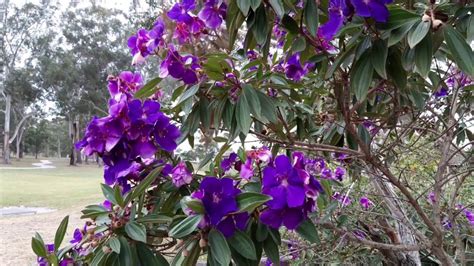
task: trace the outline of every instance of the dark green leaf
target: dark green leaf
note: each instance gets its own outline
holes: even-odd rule
[[[407,37],[408,43],[410,47],[411,48],[415,47],[426,35],[427,34],[431,27],[431,21],[421,21],[415,25],[409,32]]]
[[[261,3],[261,0],[247,0],[250,1],[250,5],[252,8],[252,10],[256,11],[259,7]]]
[[[465,38],[456,30],[449,26],[444,27],[444,36],[448,47],[453,59],[459,67],[462,70],[470,76],[474,76],[474,53],[470,46],[466,42]]]
[[[409,11],[396,5],[390,5],[389,8],[390,14],[389,18],[387,22],[381,25],[384,29],[388,30],[398,28],[403,26],[406,24],[416,20],[420,18],[420,15],[417,14]]]
[[[361,139],[368,145],[370,144],[370,134],[366,128],[362,125],[358,125],[358,134]]]
[[[372,48],[371,55],[371,62],[375,70],[383,79],[387,79],[387,75],[385,65],[386,65],[386,61],[388,54],[388,48],[386,43],[384,40],[378,39],[380,40],[375,41]]]
[[[303,51],[306,49],[306,41],[304,37],[301,36],[297,38],[296,39],[293,43],[291,49],[291,51],[295,53]]]
[[[222,265],[229,265],[231,260],[231,252],[229,247],[225,238],[220,231],[213,229],[211,229],[208,236],[210,249],[214,259]]]
[[[119,239],[118,239],[115,237],[111,237],[108,242],[109,247],[113,250],[111,251],[113,251],[118,254],[120,253],[120,243]]]
[[[151,223],[166,224],[171,222],[172,220],[172,218],[168,216],[159,214],[148,214],[146,215],[136,219],[137,222],[142,223]]]
[[[123,265],[133,265],[132,251],[129,243],[125,237],[123,236],[119,236],[119,239],[121,248],[119,256],[119,260],[122,266]]]
[[[280,265],[279,251],[278,246],[271,237],[267,237],[265,241],[264,240],[263,248],[268,258],[270,258],[270,259],[274,265]]]
[[[125,226],[125,232],[126,232],[128,236],[134,240],[146,243],[146,230],[145,226],[134,221],[132,222],[128,222]]]
[[[264,224],[260,222],[257,224],[256,237],[257,241],[262,242],[267,238],[268,234],[268,229],[267,225]]]
[[[298,25],[294,19],[288,15],[284,15],[282,21],[283,26],[291,33],[297,35],[299,31],[299,29]]]
[[[170,237],[177,238],[182,238],[192,233],[197,227],[199,223],[203,217],[202,215],[193,215],[195,216],[190,216],[186,218],[179,223],[171,229],[168,233]]]
[[[243,134],[246,135],[249,131],[251,124],[252,120],[250,114],[250,109],[247,98],[246,97],[244,93],[242,93],[239,98],[236,105],[235,116],[236,116],[237,124]]]
[[[355,94],[357,100],[362,101],[366,99],[367,95],[368,89],[372,81],[373,69],[370,58],[370,54],[366,51],[361,57],[355,64],[352,69],[351,76],[351,88]]]
[[[271,197],[266,195],[254,192],[244,192],[240,194],[236,198],[239,209],[240,212],[248,211],[246,212],[252,212],[258,207],[270,200],[271,200]]]
[[[250,4],[251,4],[250,0],[236,0],[237,5],[244,16],[247,16],[250,9]]]
[[[239,9],[235,0],[231,0],[233,1],[229,1],[229,5],[227,9],[226,19],[226,23],[227,29],[229,33],[229,50],[232,50],[238,33],[238,31],[241,26],[245,20],[245,16],[248,14],[243,14]],[[240,0],[243,1],[248,1],[246,0]]]
[[[155,93],[157,90],[156,86],[161,82],[162,78],[156,77],[158,78],[155,78],[150,81],[134,94],[134,97],[137,98],[147,98]]]
[[[56,251],[58,250],[63,240],[67,229],[69,218],[69,216],[66,216],[61,222],[55,234],[54,245]]]
[[[103,194],[107,200],[108,200],[115,205],[119,205],[118,204],[115,198],[115,193],[113,188],[108,185],[104,184],[101,184],[101,187]]]
[[[413,20],[408,23],[405,24],[399,28],[396,29],[391,32],[388,41],[388,45],[389,47],[394,45],[398,43],[405,37],[408,32],[413,26],[416,22],[416,20]]]
[[[282,18],[285,13],[285,10],[283,5],[282,0],[269,0],[269,2],[276,14],[279,18]]]
[[[427,34],[423,40],[415,47],[415,62],[416,68],[419,74],[424,77],[428,77],[427,76],[430,70],[433,55],[432,40],[431,34]]]
[[[102,261],[106,258],[105,254],[102,249],[96,249],[96,251],[94,253],[93,260],[92,258],[91,266],[98,266],[103,264]]]
[[[196,213],[199,214],[204,214],[205,212],[205,210],[201,200],[198,200],[193,198],[189,196],[185,196],[181,201],[183,210],[186,207],[192,210]]]
[[[35,254],[40,257],[44,257],[44,259],[47,255],[47,254],[44,242],[41,240],[35,237],[33,237],[31,243],[32,248]]]
[[[252,260],[256,260],[257,259],[256,254],[256,250],[253,242],[248,235],[239,230],[237,230],[232,237],[228,239],[229,244],[240,254],[244,257]]]
[[[263,45],[266,43],[269,29],[266,11],[266,9],[262,6],[256,10],[255,15],[255,24],[252,28],[253,33],[256,41],[258,45]]]
[[[130,199],[127,195],[128,200],[133,200],[146,191],[155,180],[161,172],[163,166],[162,166],[155,168],[153,171],[148,174],[149,175],[137,185],[130,194]]]
[[[243,86],[243,93],[244,93],[252,113],[255,117],[261,117],[261,108],[262,108],[258,97],[257,92],[251,85],[245,84]]]
[[[196,84],[187,89],[181,96],[177,104],[178,105],[191,97],[196,94],[196,93],[199,89],[199,84]]]
[[[355,43],[353,43],[353,44],[347,47],[346,46],[346,50],[339,54],[336,58],[333,63],[328,69],[324,77],[326,79],[327,79],[331,78],[338,67],[347,59],[353,54],[356,47]]]
[[[260,103],[262,116],[271,122],[277,122],[276,109],[277,108],[274,102],[270,97],[265,94],[261,92],[257,91],[257,95]]]
[[[318,6],[317,1],[313,0],[306,0],[306,5],[304,11],[304,17],[307,29],[314,38],[315,36],[316,38],[319,21],[319,17]]]
[[[296,232],[302,237],[311,243],[319,243],[320,241],[319,236],[317,230],[315,226],[311,221],[310,219],[307,219],[304,221],[297,227]]]

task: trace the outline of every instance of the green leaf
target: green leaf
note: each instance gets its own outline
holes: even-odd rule
[[[182,207],[184,209],[186,207],[194,211],[195,213],[200,214],[204,214],[205,212],[205,210],[201,200],[198,200],[193,198],[189,196],[185,196],[181,201]]]
[[[251,4],[250,0],[238,0],[236,1],[237,5],[244,16],[247,16],[250,9],[250,4]]]
[[[470,46],[466,42],[464,38],[458,31],[454,29],[450,26],[446,26],[444,29],[444,37],[446,41],[448,47],[453,59],[461,70],[462,70],[470,76],[474,76],[474,53]]]
[[[262,6],[256,10],[255,15],[255,23],[252,28],[252,31],[254,35],[255,39],[257,43],[258,44],[263,46],[266,43],[269,29],[266,11],[266,9]]]
[[[146,243],[146,230],[145,226],[134,221],[132,222],[128,222],[125,226],[125,232],[126,232],[128,236],[134,240]]]
[[[196,265],[200,255],[201,251],[201,249],[197,240],[196,240],[187,245],[186,248],[189,252],[189,253],[185,258],[182,264],[183,265]]]
[[[391,50],[396,52],[389,53],[388,59],[387,62],[387,72],[391,79],[399,89],[403,89],[406,87],[407,83],[407,74],[402,65],[401,60],[401,53],[397,50],[399,49],[391,49]]]
[[[161,166],[156,168],[151,172],[149,173],[147,177],[138,184],[130,194],[130,199],[127,195],[128,200],[133,200],[146,191],[155,180],[161,172],[163,166]],[[130,202],[126,200],[127,203]]]
[[[138,258],[142,266],[153,265],[168,266],[169,264],[162,256],[161,254],[157,253],[156,257],[154,253],[154,252],[151,251],[149,247],[142,243],[137,243],[136,245]]]
[[[121,265],[134,265],[132,255],[132,251],[129,243],[125,237],[123,236],[119,236],[119,239],[121,248],[119,256],[119,260]]]
[[[199,223],[203,217],[202,215],[195,215],[193,216],[189,216],[183,220],[171,229],[168,234],[170,237],[177,238],[182,238],[192,233],[197,227]]]
[[[357,100],[362,101],[366,99],[367,95],[368,89],[372,81],[373,69],[370,58],[370,54],[367,50],[355,64],[352,69],[351,76],[351,87],[355,94]]]
[[[255,12],[259,7],[261,3],[261,0],[248,0],[250,3],[250,5]]]
[[[378,40],[374,42],[371,53],[371,62],[375,70],[383,79],[387,79],[386,67],[386,61],[388,54],[388,48],[386,43],[384,40],[378,39]]]
[[[419,42],[421,42],[431,28],[431,22],[430,20],[428,21],[421,21],[414,26],[409,32],[407,37],[408,43],[410,47],[411,48],[415,47]]]
[[[269,233],[267,225],[264,224],[260,222],[259,221],[257,225],[256,236],[256,240],[260,242],[263,242],[267,237]]]
[[[239,212],[243,212],[246,211],[250,213],[251,212],[252,212],[258,207],[272,199],[270,196],[254,192],[243,192],[236,197],[237,203],[239,208]]]
[[[69,218],[69,216],[65,216],[67,217],[64,217],[56,231],[55,235],[54,244],[55,251],[57,251],[59,248],[63,240],[67,229]]]
[[[122,192],[119,186],[115,186],[114,189],[114,197],[118,205],[123,208],[125,207],[125,203],[122,194]]]
[[[393,30],[390,34],[390,36],[388,40],[388,45],[389,47],[394,45],[400,42],[406,35],[416,22],[416,20],[411,20],[411,21],[398,28]]]
[[[240,128],[242,133],[245,135],[249,132],[252,120],[250,114],[250,108],[246,97],[244,93],[242,93],[239,98],[236,105],[235,115],[236,117],[238,127]]]
[[[43,241],[35,237],[33,237],[31,243],[32,248],[35,254],[40,257],[46,258],[47,254],[45,245]]]
[[[147,98],[155,93],[157,90],[156,86],[161,82],[162,78],[157,77],[148,82],[148,83],[135,93],[134,96],[136,98]]]
[[[102,249],[96,249],[96,251],[94,253],[93,258],[91,262],[91,266],[97,266],[102,265],[102,261],[106,258],[105,254]]]
[[[241,87],[243,87],[243,93],[244,93],[252,113],[255,117],[261,117],[261,108],[262,108],[258,97],[257,92],[252,86],[248,84],[245,84]]]
[[[306,0],[306,5],[304,11],[304,17],[307,29],[314,38],[315,36],[316,38],[319,21],[319,15],[317,1],[313,0]]]
[[[285,12],[283,4],[281,0],[269,0],[269,2],[276,14],[279,18],[282,18],[285,13]]]
[[[120,243],[119,239],[118,239],[115,237],[111,237],[108,242],[109,247],[113,250],[111,251],[113,251],[118,254],[120,253]]]
[[[388,20],[387,23],[382,24],[383,29],[388,30],[395,29],[404,26],[404,25],[413,21],[419,20],[420,16],[420,15],[417,14],[395,5],[390,5],[389,8],[390,15]]]
[[[171,217],[165,215],[159,214],[148,214],[146,215],[136,219],[137,222],[142,223],[155,223],[164,224],[171,223],[172,219]]]
[[[366,128],[362,125],[358,125],[358,134],[361,139],[368,145],[370,144],[370,140],[371,140],[370,134]]]
[[[277,121],[276,110],[276,106],[273,99],[272,99],[264,93],[257,91],[257,95],[260,103],[262,117],[266,118],[267,120],[271,122],[275,122]]]
[[[101,187],[104,197],[108,200],[115,205],[119,205],[118,204],[115,198],[115,192],[113,188],[108,185],[104,184],[101,184]]]
[[[237,230],[232,237],[228,239],[229,244],[240,254],[244,257],[253,260],[257,260],[256,254],[256,250],[255,246],[253,242],[248,235],[239,230]]]
[[[235,0],[231,0],[233,1],[229,1],[229,3],[226,16],[226,26],[229,33],[229,50],[233,50],[233,48],[238,32],[239,29],[245,20],[245,16],[247,16],[247,14],[243,14],[243,13],[239,11],[239,9]],[[243,1],[248,1],[246,0],[240,0]]]
[[[295,53],[298,52],[304,51],[306,48],[306,41],[304,37],[301,36],[295,39],[293,43],[291,49],[291,51]]]
[[[278,246],[271,237],[267,237],[263,244],[263,248],[265,252],[265,253],[270,259],[274,265],[280,265],[279,251]]]
[[[353,44],[345,48],[347,49],[341,53],[338,54],[338,55],[331,66],[328,69],[324,77],[326,79],[327,79],[331,78],[338,67],[347,59],[353,54],[356,47],[357,47],[355,42]]]
[[[297,228],[296,231],[301,237],[305,239],[311,243],[319,243],[320,241],[319,236],[317,230],[315,226],[310,219],[307,219],[301,223]]]
[[[297,35],[299,31],[299,29],[298,25],[294,19],[288,15],[284,15],[282,21],[283,26],[291,33]]]
[[[211,229],[208,236],[210,249],[213,256],[216,261],[220,263],[220,265],[229,265],[231,260],[231,252],[229,247],[225,238],[220,231],[213,229]]]
[[[196,93],[199,89],[199,84],[196,84],[187,89],[181,96],[177,103],[178,106],[180,104],[191,97],[196,94]]]
[[[415,61],[416,69],[421,76],[426,77],[430,71],[433,53],[432,43],[432,39],[431,34],[427,34],[423,40],[415,47]]]

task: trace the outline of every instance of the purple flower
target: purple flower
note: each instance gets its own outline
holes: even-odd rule
[[[123,131],[120,122],[110,117],[99,118],[95,117],[90,123],[87,128],[83,140],[75,144],[77,149],[84,148],[84,152],[88,155],[92,155],[95,151],[100,154],[106,151],[111,151],[120,140],[122,136]]]
[[[193,0],[182,0],[181,2],[176,4],[169,10],[167,14],[169,18],[175,21],[180,22],[191,23],[192,19],[192,17],[189,13],[189,11],[191,11],[195,9],[195,1]]]
[[[197,57],[190,55],[182,57],[174,48],[170,48],[167,58],[161,63],[160,70],[160,77],[165,77],[169,75],[176,79],[182,80],[186,84],[193,84],[197,82],[198,78],[196,72],[200,67]]]
[[[148,34],[147,30],[143,29],[139,29],[136,35],[132,35],[128,40],[128,46],[130,49],[133,56],[132,63],[133,65],[143,63],[145,59],[145,57],[149,55],[150,54],[147,45],[150,39],[150,37]]]
[[[232,152],[227,158],[223,159],[221,163],[221,167],[224,171],[225,172],[229,171],[234,163],[235,163],[238,157],[236,153]]]
[[[112,211],[112,203],[108,200],[104,200],[104,201],[101,205],[105,208],[110,211],[111,209]]]
[[[339,179],[337,180],[342,181],[346,172],[344,168],[338,166],[335,171],[334,174],[336,179]]]
[[[300,57],[299,53],[296,53],[289,57],[284,66],[286,76],[291,79],[295,81],[300,81],[303,76],[307,74],[308,70],[306,66],[304,68],[301,64],[300,61]]]
[[[225,18],[226,11],[227,5],[223,2],[218,1],[214,0],[209,0],[207,1],[206,1],[202,10],[198,13],[199,18],[205,21],[206,26],[212,29],[217,29],[222,23]]]
[[[361,197],[359,201],[362,207],[366,210],[367,210],[373,206],[373,202],[369,199],[366,197]]]
[[[448,89],[445,87],[440,88],[438,91],[437,90],[434,94],[435,97],[438,98],[442,98],[448,96]]]
[[[150,39],[147,43],[147,46],[148,52],[152,53],[157,47],[163,47],[164,45],[164,41],[163,36],[165,28],[165,24],[161,18],[159,18],[155,23],[152,29],[148,34]]]
[[[177,140],[181,135],[180,131],[177,127],[170,123],[170,119],[163,114],[157,120],[154,131],[154,136],[155,140],[160,146],[163,150],[171,152],[176,149],[177,145]]]
[[[73,239],[69,242],[72,244],[76,244],[81,242],[83,238],[83,232],[82,234],[81,229],[77,228],[76,228],[73,234]]]
[[[205,177],[200,184],[199,190],[193,193],[192,197],[199,199],[202,201],[205,211],[205,218],[211,226],[213,226],[220,230],[226,237],[232,236],[236,229],[244,229],[249,217],[247,213],[239,214],[232,214],[238,210],[236,197],[241,191],[235,187],[231,178],[225,178],[219,179],[215,177]]]
[[[465,211],[464,209],[464,213],[466,217],[466,218],[473,227],[474,225],[474,214],[470,211],[466,209]]]
[[[428,198],[428,202],[432,204],[434,204],[436,201],[435,197],[435,193],[434,192],[430,192],[427,198]]]
[[[324,168],[321,173],[321,177],[325,179],[333,179],[333,174],[332,170],[328,168]]]
[[[127,95],[127,99],[131,98],[133,94],[140,89],[143,85],[143,80],[141,74],[137,72],[134,73],[129,71],[125,71],[120,73],[119,77],[110,76],[107,78],[108,82],[108,89],[112,99],[119,101],[121,100],[123,94]]]
[[[329,17],[328,21],[319,27],[318,32],[325,40],[332,40],[337,33],[343,25],[344,19],[343,11],[345,4],[344,0],[330,0],[328,10],[328,17]]]
[[[38,257],[37,260],[38,266],[48,266],[50,265],[47,259],[43,257]],[[54,252],[54,248],[55,248],[54,244],[46,244],[45,246],[47,254],[52,254]]]
[[[351,0],[351,2],[354,7],[356,14],[362,17],[371,17],[377,22],[386,22],[390,14],[385,4],[391,3],[391,0]]]
[[[287,33],[280,25],[279,23],[275,22],[275,24],[273,28],[273,33],[277,41],[277,46],[278,48],[282,48],[285,42],[285,37]]]
[[[357,229],[352,232],[355,237],[359,239],[365,239],[366,237],[365,231],[364,233],[362,230]]]
[[[254,174],[252,167],[252,159],[248,158],[245,163],[245,164],[242,165],[240,171],[240,177],[244,179],[249,180]]]
[[[351,204],[351,200],[348,196],[344,196],[338,192],[335,192],[332,197],[334,199],[338,201],[343,205],[341,206],[347,206]]]
[[[190,184],[192,182],[192,178],[193,178],[191,173],[187,168],[184,162],[180,162],[172,171],[171,173],[172,179],[173,184],[177,187],[180,187],[186,184]]]
[[[64,258],[59,262],[59,266],[74,266],[74,260],[71,258]]]
[[[302,208],[295,208],[273,209],[269,208],[262,212],[260,216],[261,222],[273,228],[278,229],[282,224],[289,229],[292,230],[296,229],[301,222],[306,218],[306,214]]]

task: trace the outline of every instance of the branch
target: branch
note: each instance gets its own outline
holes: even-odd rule
[[[22,119],[18,124],[12,137],[10,138],[9,143],[10,144],[12,144],[16,137],[22,125],[26,120],[27,119],[32,116],[33,116],[34,112],[33,111],[32,113],[25,115]]]

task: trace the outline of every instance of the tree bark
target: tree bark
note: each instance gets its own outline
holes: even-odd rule
[[[21,143],[24,132],[26,130],[25,127],[23,127],[20,132],[17,138],[16,139],[16,159],[19,160],[22,158],[22,153],[21,151],[22,147]]]
[[[9,164],[10,162],[10,154],[9,145],[10,145],[9,141],[10,127],[11,107],[11,95],[7,94],[5,98],[6,103],[5,112],[5,118],[4,133],[3,160],[4,164]]]
[[[395,227],[394,229],[395,235],[393,240],[394,244],[413,245],[418,244],[414,235],[408,224],[409,220],[405,212],[401,202],[398,198],[398,196],[395,192],[392,184],[377,177],[373,177],[373,184],[380,194],[384,196],[383,198],[386,206],[394,219],[393,219]],[[404,265],[417,266],[422,265],[418,251],[392,251],[390,256],[385,257],[394,265]],[[392,260],[396,258],[396,262]]]

